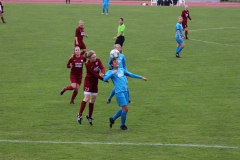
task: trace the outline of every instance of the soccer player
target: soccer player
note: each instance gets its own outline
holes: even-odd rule
[[[83,87],[84,93],[84,98],[81,103],[80,107],[79,112],[77,115],[77,120],[80,125],[82,122],[82,114],[85,108],[87,102],[90,100],[89,105],[89,112],[87,116],[85,117],[87,118],[90,125],[92,125],[92,119],[93,121],[92,115],[94,108],[94,103],[96,99],[98,91],[98,79],[104,80],[103,79],[103,77],[105,73],[105,70],[100,59],[96,57],[96,53],[94,51],[91,51],[87,52],[86,56],[89,60],[88,61],[86,64],[86,74],[84,82],[84,89]],[[99,76],[99,74],[101,70],[101,74]]]
[[[84,28],[84,23],[81,19],[79,22],[79,26],[76,28],[75,33],[75,46],[79,46],[82,50],[81,55],[85,55],[84,54],[86,51],[86,46],[84,42],[83,41],[83,37],[87,37],[88,39],[88,35],[86,33],[85,35]]]
[[[181,16],[183,19],[182,25],[183,27],[183,31],[185,31],[185,37],[184,35],[185,39],[189,39],[188,36],[188,30],[187,19],[189,18],[190,21],[193,21],[190,16],[188,8],[188,5],[185,5],[185,8],[182,12]]]
[[[119,68],[122,68],[126,70],[127,72],[126,61],[124,54],[122,53],[122,49],[120,44],[115,44],[114,47],[116,49],[120,52],[120,54],[118,58],[117,58],[119,66]],[[108,98],[106,103],[108,104],[110,103],[112,98],[115,94],[115,88],[113,88]],[[108,65],[109,69],[112,69],[112,65],[111,67],[110,62],[113,58],[109,57],[108,61]],[[126,85],[128,84],[128,80],[127,79],[125,75]],[[129,97],[129,103],[131,102]],[[128,91],[129,93],[129,88]]]
[[[6,23],[4,19],[4,7],[2,1],[3,0],[0,0],[0,13],[1,19],[3,23]]]
[[[116,98],[119,106],[121,107],[116,113],[114,116],[109,118],[110,124],[110,128],[112,128],[112,126],[117,118],[121,116],[121,124],[120,128],[123,130],[127,130],[128,129],[126,125],[125,125],[127,113],[128,111],[128,101],[129,103],[128,94],[128,90],[126,85],[125,76],[129,76],[133,78],[137,78],[147,81],[147,78],[138,75],[132,74],[134,73],[129,72],[122,68],[119,68],[119,64],[117,59],[113,59],[110,61],[110,65],[111,65],[113,69],[108,71],[105,75],[103,80],[106,82],[110,77],[115,87]]]
[[[176,32],[175,36],[175,40],[177,41],[176,53],[176,57],[179,58],[180,58],[180,53],[181,51],[184,47],[185,46],[183,38],[183,30],[182,23],[183,19],[180,15],[178,18],[178,22],[175,27]]]
[[[72,97],[70,101],[70,104],[75,104],[74,101],[74,100],[78,93],[79,86],[81,85],[82,77],[83,64],[86,62],[86,58],[84,56],[80,55],[80,49],[77,45],[76,47],[72,57],[71,56],[67,64],[67,68],[71,68],[70,75],[70,79],[71,85],[63,88],[60,92],[60,93],[62,96],[64,92],[68,90],[74,90]]]
[[[105,12],[106,9],[106,15],[108,15],[108,12],[109,0],[103,0],[102,13],[103,15]]]
[[[125,40],[125,34],[126,28],[123,22],[123,18],[120,18],[119,21],[118,32],[117,36],[114,37],[114,39],[115,41],[116,39],[115,44],[120,44],[121,46],[122,47]]]

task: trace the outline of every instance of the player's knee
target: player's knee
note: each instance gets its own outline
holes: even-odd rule
[[[83,101],[87,102],[89,100],[90,96],[91,95],[85,95]]]

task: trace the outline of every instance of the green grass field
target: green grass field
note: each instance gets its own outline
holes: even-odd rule
[[[175,25],[183,7],[177,7],[110,6],[110,12],[109,16],[101,15],[101,5],[11,4],[5,4],[5,16],[6,24],[0,24],[0,160],[22,160],[49,159],[53,160],[66,159],[117,160],[123,159],[186,160],[201,159],[237,160],[240,156],[240,65],[240,47],[239,34],[240,30],[239,9],[213,8],[198,8],[190,7],[190,14],[194,21],[189,23],[189,36],[192,40],[185,41],[186,46],[182,52],[180,60],[175,58]],[[65,67],[73,49],[74,33],[80,19],[85,21],[85,31],[89,36],[85,41],[88,50],[95,50],[107,69],[107,60],[114,43],[113,38],[116,34],[119,17],[124,17],[127,30],[123,51],[126,57],[129,71],[147,77],[147,82],[137,79],[129,79],[129,85],[132,103],[127,118],[128,131],[120,131],[120,118],[110,130],[107,119],[114,114],[118,108],[115,98],[107,105],[106,100],[113,87],[112,83],[99,82],[99,93],[95,105],[93,126],[88,125],[86,118],[81,126],[76,121],[76,115],[83,97],[82,86],[73,106],[69,104],[72,92],[68,91],[61,97],[59,93],[62,87],[69,85],[69,70]],[[83,115],[87,115],[87,106]]]

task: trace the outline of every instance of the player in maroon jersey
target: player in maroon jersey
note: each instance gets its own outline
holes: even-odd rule
[[[70,75],[70,79],[71,85],[67,87],[64,87],[60,92],[61,96],[66,90],[74,90],[72,97],[70,101],[70,104],[75,104],[74,101],[74,100],[78,93],[79,86],[81,85],[82,77],[83,65],[86,61],[86,58],[84,56],[80,55],[80,49],[77,45],[75,48],[75,50],[73,56],[71,57],[70,58],[67,64],[67,68],[71,68]]]
[[[3,23],[6,23],[4,19],[4,7],[2,1],[0,0],[0,16]]]
[[[185,8],[182,12],[181,17],[183,17],[182,25],[183,27],[183,31],[185,31],[185,37],[184,35],[185,39],[189,39],[188,36],[188,30],[187,19],[189,18],[190,21],[193,21],[190,16],[188,8],[188,5],[185,5]]]
[[[92,125],[92,119],[93,121],[92,115],[94,107],[94,103],[96,99],[98,91],[98,79],[103,80],[103,77],[105,73],[105,70],[103,65],[100,59],[96,57],[96,55],[94,51],[89,51],[88,53],[87,51],[86,57],[89,59],[85,65],[86,65],[86,75],[85,77],[83,91],[84,89],[84,98],[82,102],[80,107],[79,112],[77,115],[77,120],[79,124],[81,124],[82,118],[82,114],[85,108],[87,102],[89,101],[89,112],[87,116],[85,117],[87,118],[90,125]],[[101,70],[101,74],[100,72]]]
[[[79,26],[76,28],[75,33],[75,46],[79,46],[81,49],[82,50],[81,55],[85,55],[84,54],[86,51],[86,46],[84,42],[83,41],[83,37],[87,37],[88,39],[88,35],[84,33],[84,23],[81,19],[79,22]]]

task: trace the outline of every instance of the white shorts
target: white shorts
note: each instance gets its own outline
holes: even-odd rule
[[[84,95],[86,95],[97,96],[97,93],[89,92],[85,92],[84,90]]]

